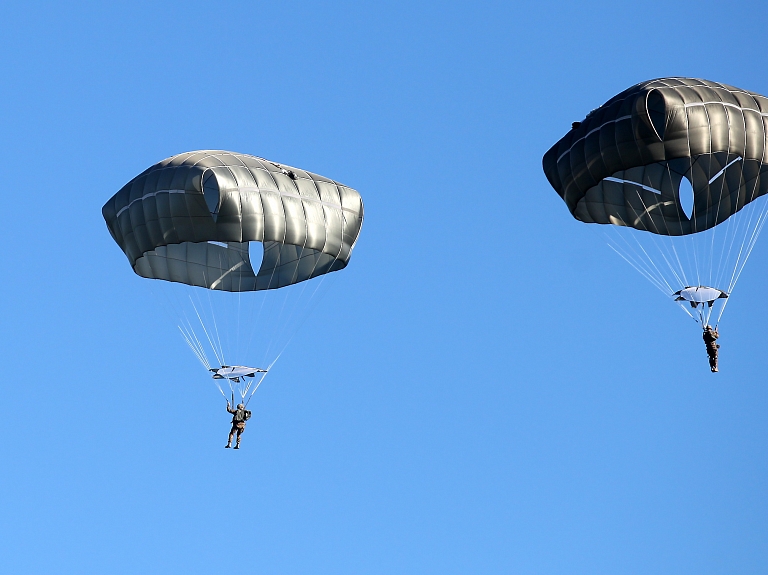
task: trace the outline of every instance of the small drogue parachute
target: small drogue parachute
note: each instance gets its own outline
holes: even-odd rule
[[[213,373],[213,379],[227,379],[239,383],[242,378],[253,378],[260,373],[267,373],[267,370],[256,368],[252,368],[244,366],[222,366],[219,368],[212,368],[208,369]]]
[[[674,301],[685,301],[689,302],[692,308],[696,308],[705,304],[711,308],[716,300],[727,298],[728,294],[717,289],[703,286],[687,287],[674,293],[676,297]]]
[[[580,121],[543,156],[543,169],[550,183],[564,201],[574,218],[585,223],[603,224],[609,244],[620,255],[704,327],[712,321],[713,304],[721,302],[713,323],[717,324],[765,222],[767,208],[764,196],[768,190],[767,129],[768,99],[760,95],[720,83],[690,78],[664,78],[639,83],[607,101]]]
[[[128,182],[104,205],[102,212],[111,235],[123,251],[136,274],[179,289],[163,290],[167,303],[187,344],[216,380],[224,380],[244,398],[254,392],[302,322],[317,291],[326,274],[346,268],[363,223],[363,203],[358,191],[322,176],[254,156],[224,151],[203,150],[176,155],[152,166]]]

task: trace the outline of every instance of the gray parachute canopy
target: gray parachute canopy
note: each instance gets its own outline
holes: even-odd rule
[[[153,166],[131,180],[104,205],[102,213],[112,236],[126,255],[137,275],[212,289],[236,292],[275,289],[345,268],[363,223],[363,202],[357,191],[322,176],[248,155],[222,151],[196,151],[176,155]],[[258,273],[252,269],[248,247],[250,241],[262,242],[264,255]]]
[[[768,191],[766,172],[766,118],[768,114],[768,99],[757,94],[712,81],[684,78],[665,78],[640,83],[616,96],[592,112],[581,122],[575,122],[572,129],[547,152],[542,162],[547,179],[565,202],[574,217],[584,222],[627,226],[657,234],[675,236],[696,233],[716,226]],[[688,180],[693,190],[693,208],[688,216],[680,200],[680,185],[683,178]]]

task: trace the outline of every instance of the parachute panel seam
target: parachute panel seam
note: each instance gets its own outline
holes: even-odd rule
[[[562,153],[558,158],[557,162],[560,162],[572,149],[577,143],[585,139],[592,134],[600,130],[604,127],[612,123],[616,123],[627,119],[631,119],[631,115],[627,115],[616,119],[606,122],[598,127],[593,129],[584,136],[579,138],[572,143],[568,150]]]

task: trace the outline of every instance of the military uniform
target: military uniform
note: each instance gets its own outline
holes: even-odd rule
[[[236,435],[236,442],[235,449],[239,449],[242,434],[246,426],[246,422],[251,416],[251,411],[247,410],[240,404],[233,410],[228,402],[227,411],[233,414],[232,422],[232,426],[230,431],[226,448],[231,448],[232,438]]]
[[[718,372],[718,350],[721,346],[715,343],[719,337],[719,334],[716,329],[712,330],[711,326],[707,326],[704,331],[703,336],[707,351],[710,367],[712,372]]]

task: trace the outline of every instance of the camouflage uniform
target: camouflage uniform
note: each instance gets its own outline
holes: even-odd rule
[[[228,402],[227,407],[227,411],[233,414],[232,422],[232,426],[230,431],[226,448],[231,448],[232,438],[236,435],[236,442],[235,449],[239,449],[242,434],[246,426],[246,422],[251,416],[251,411],[245,409],[241,403],[233,410]]]
[[[703,333],[703,337],[706,347],[709,360],[710,368],[712,372],[718,372],[718,350],[721,346],[715,343],[719,336],[717,329],[712,329],[711,326],[707,326]]]

